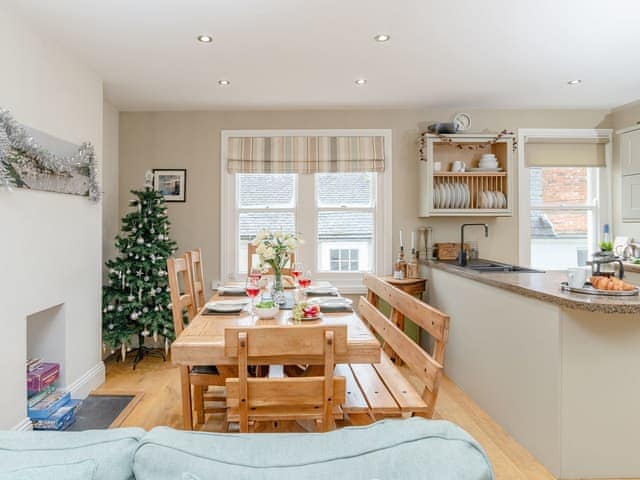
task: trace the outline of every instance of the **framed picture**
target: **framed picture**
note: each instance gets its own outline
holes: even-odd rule
[[[187,173],[186,169],[153,169],[154,181],[154,190],[160,192],[164,197],[166,202],[186,202],[186,177]]]

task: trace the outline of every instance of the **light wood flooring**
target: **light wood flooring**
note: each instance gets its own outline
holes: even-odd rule
[[[436,410],[436,418],[450,420],[469,432],[484,448],[490,457],[498,480],[553,480],[554,478],[532,455],[512,438],[450,380],[445,378],[441,388]],[[124,421],[121,426],[137,426],[148,430],[157,426],[168,426],[181,429],[182,424],[179,373],[169,360],[165,362],[155,358],[146,358],[138,365],[136,372],[132,370],[130,361],[124,364],[111,359],[106,362],[107,370],[107,382],[97,391],[104,392],[144,392],[143,398]],[[221,418],[211,414],[202,430],[221,431]],[[294,423],[282,423],[276,431],[302,431],[301,427]]]

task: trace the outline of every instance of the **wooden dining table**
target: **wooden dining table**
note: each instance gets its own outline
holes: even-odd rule
[[[243,311],[239,314],[215,315],[207,314],[205,305],[171,345],[172,362],[180,366],[182,381],[182,396],[184,421],[185,427],[192,424],[192,409],[188,367],[198,365],[216,365],[224,376],[227,367],[237,366],[237,358],[225,355],[225,329],[232,327],[274,326],[301,325],[347,325],[347,348],[345,352],[336,354],[336,363],[372,364],[381,362],[381,346],[376,337],[354,311],[323,313],[321,319],[313,321],[294,321],[291,310],[281,310],[274,319],[260,319],[248,311]],[[238,296],[223,296],[216,293],[210,300],[238,299]]]

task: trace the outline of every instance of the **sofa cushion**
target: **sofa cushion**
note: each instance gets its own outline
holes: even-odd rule
[[[88,460],[77,463],[37,467],[23,468],[4,473],[0,473],[0,480],[93,480],[96,467],[96,463],[92,460]]]
[[[24,468],[51,466],[81,462],[88,459],[93,460],[96,464],[94,480],[129,480],[132,476],[133,457],[140,438],[145,434],[144,429],[127,429],[99,430],[80,432],[64,432],[32,431],[26,432],[0,431],[0,473],[10,472]]]
[[[493,472],[486,454],[477,442],[460,428],[446,421],[431,421],[419,418],[411,418],[406,420],[386,420],[364,427],[345,428],[324,434],[218,434],[198,432],[183,432],[161,427],[151,431],[143,438],[134,458],[134,470],[137,480],[162,480],[186,479],[193,480],[252,479],[279,480],[291,478],[345,480],[370,479],[424,479],[493,480]]]

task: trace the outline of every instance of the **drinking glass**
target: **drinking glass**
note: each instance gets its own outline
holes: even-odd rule
[[[311,271],[308,270],[305,274],[299,277],[298,280],[299,285],[303,290],[306,299],[307,294],[307,290],[306,289],[310,286],[311,282]]]
[[[303,271],[303,264],[300,262],[295,262],[292,267],[291,271],[291,275],[296,279],[297,279],[302,275]]]
[[[257,277],[251,275],[247,277],[246,286],[246,293],[251,299],[251,314],[253,315],[255,312],[255,307],[254,305],[255,301],[255,297],[259,294],[260,290],[260,279]]]

